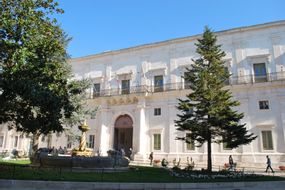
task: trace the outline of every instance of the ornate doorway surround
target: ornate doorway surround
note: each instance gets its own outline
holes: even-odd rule
[[[118,117],[115,122],[114,141],[114,148],[115,150],[119,150],[124,149],[126,156],[129,156],[129,152],[130,148],[133,148],[133,123],[132,119],[129,115],[125,114]]]

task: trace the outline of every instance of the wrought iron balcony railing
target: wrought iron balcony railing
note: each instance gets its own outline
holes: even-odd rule
[[[264,75],[254,75],[236,76],[230,77],[229,81],[229,85],[234,85],[247,84],[260,83],[267,82],[280,81],[285,80],[285,71],[281,72],[268,73]]]
[[[169,91],[190,89],[189,83],[181,82],[177,82],[179,83],[169,83],[161,85],[151,86],[144,85],[140,86],[134,86],[127,89],[122,89],[118,88],[114,89],[108,89],[102,90],[99,92],[93,93],[91,97],[96,98],[96,97],[113,96],[130,94],[147,93],[157,93]],[[238,85],[247,84],[260,83],[278,81],[285,81],[285,72],[278,72],[274,73],[268,73],[265,75],[253,75],[237,76],[233,76],[229,78],[230,79],[226,81],[226,85]]]
[[[122,89],[118,88],[114,89],[106,89],[102,90],[99,92],[93,93],[93,98],[105,96],[111,96],[122,95],[138,93],[143,93],[148,92],[148,86],[144,85],[140,86],[134,86],[127,89]]]

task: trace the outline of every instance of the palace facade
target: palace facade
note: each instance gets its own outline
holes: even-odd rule
[[[183,98],[191,92],[183,78],[187,67],[191,67],[192,60],[197,58],[195,43],[201,35],[192,36],[102,53],[85,57],[75,58],[70,60],[75,79],[90,78],[93,84],[89,90],[88,106],[93,107],[100,106],[95,118],[88,119],[87,123],[91,129],[87,133],[88,146],[94,149],[94,152],[100,151],[104,156],[109,149],[124,149],[128,155],[128,149],[132,148],[135,160],[140,162],[148,160],[148,155],[153,151],[155,160],[165,158],[170,161],[176,158],[180,158],[184,161],[191,156],[196,163],[205,163],[207,159],[207,146],[198,147],[176,140],[176,137],[186,136],[187,133],[177,131],[174,122],[179,112],[176,107],[178,103],[178,98]],[[248,130],[259,137],[250,144],[241,146],[235,149],[228,149],[224,144],[212,144],[213,156],[213,163],[220,164],[228,161],[228,156],[231,154],[236,162],[250,164],[265,163],[265,156],[270,155],[273,163],[285,163],[285,20],[258,25],[238,28],[217,32],[218,43],[222,45],[222,49],[226,52],[225,67],[232,74],[226,86],[233,94],[234,98],[241,103],[236,109],[245,115],[241,122],[246,124]],[[2,127],[0,131],[0,150],[16,148],[23,149],[29,147],[28,138]],[[70,149],[74,146],[66,134],[55,134],[48,137],[41,137],[41,146],[66,146]]]

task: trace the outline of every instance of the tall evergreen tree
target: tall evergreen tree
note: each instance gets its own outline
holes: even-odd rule
[[[40,134],[47,134],[51,132],[60,132],[64,130],[63,125],[63,119],[71,117],[82,110],[81,101],[77,101],[76,97],[83,93],[88,86],[79,81],[70,81],[71,73],[70,67],[66,61],[68,57],[66,50],[67,43],[70,40],[59,25],[53,15],[57,13],[63,13],[62,9],[58,8],[58,3],[51,0],[0,0],[0,65],[2,69],[0,76],[0,123],[7,123],[10,127],[22,132],[33,134],[34,140],[33,150],[37,149],[37,142]]]
[[[223,57],[225,56],[225,52],[221,50],[221,45],[216,45],[217,39],[210,29],[206,27],[203,34],[202,39],[198,39],[196,52],[201,56],[198,60],[193,60],[194,64],[189,68],[187,68],[187,72],[185,76],[185,81],[189,81],[189,85],[192,92],[186,96],[186,99],[179,99],[179,103],[178,108],[180,112],[176,121],[177,130],[188,132],[187,137],[177,137],[177,139],[184,141],[187,143],[195,143],[195,146],[201,146],[205,143],[207,143],[207,153],[208,155],[207,170],[212,172],[212,161],[211,156],[212,152],[211,145],[213,143],[226,143],[228,148],[237,148],[239,145],[248,144],[257,137],[247,131],[245,124],[240,124],[240,121],[243,117],[243,113],[239,113],[232,108],[238,106],[239,102],[232,99],[232,95],[230,91],[224,88],[226,82],[230,75],[224,67]]]

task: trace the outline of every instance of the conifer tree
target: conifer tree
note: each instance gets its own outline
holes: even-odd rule
[[[189,86],[192,92],[186,96],[186,99],[179,99],[179,104],[177,107],[180,112],[176,121],[177,130],[187,132],[187,137],[177,137],[177,139],[184,141],[187,143],[194,143],[197,147],[201,146],[205,143],[207,143],[207,152],[208,156],[207,169],[210,173],[212,170],[212,163],[211,156],[212,152],[211,145],[213,143],[226,143],[228,148],[236,148],[240,145],[248,144],[257,137],[247,131],[245,124],[240,124],[240,121],[243,117],[243,113],[239,113],[232,108],[239,105],[239,102],[232,99],[232,95],[230,91],[224,88],[227,81],[230,75],[224,67],[223,57],[225,56],[225,52],[221,50],[221,45],[216,45],[217,39],[210,29],[206,27],[203,34],[202,39],[198,39],[198,43],[194,44],[197,46],[196,52],[201,56],[197,60],[193,60],[194,64],[186,70],[188,71],[185,75],[185,81],[189,81]]]

